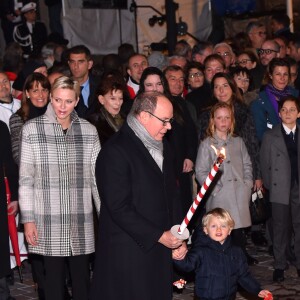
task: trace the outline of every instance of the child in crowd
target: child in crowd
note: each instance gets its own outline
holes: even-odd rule
[[[202,221],[203,229],[197,235],[192,248],[188,252],[184,259],[180,260],[176,260],[176,250],[173,251],[173,255],[175,266],[182,271],[188,272],[195,271],[195,294],[202,300],[231,300],[235,299],[238,283],[247,291],[262,298],[272,300],[272,294],[267,290],[262,290],[258,282],[254,279],[249,271],[246,258],[241,248],[234,246],[231,242],[230,234],[234,226],[234,221],[228,212],[221,208],[215,208],[209,212],[204,216]]]
[[[233,134],[235,123],[233,110],[231,106],[223,102],[219,102],[211,108],[209,124],[207,131],[207,136],[200,144],[197,156],[195,171],[197,180],[201,184],[204,182],[216,158],[216,154],[212,146],[219,150],[223,147],[226,152],[226,158],[207,194],[208,196],[206,204],[207,211],[217,207],[221,207],[229,211],[235,221],[236,226],[231,235],[234,244],[241,247],[248,259],[250,257],[246,251],[246,238],[243,230],[251,225],[251,220],[249,208],[249,203],[251,195],[251,189],[253,185],[252,174],[252,164],[245,145],[242,138],[238,137]],[[223,94],[227,94],[227,83],[219,88]]]
[[[284,271],[287,265],[287,254],[286,249],[290,242],[291,234],[291,223],[295,237],[294,248],[296,260],[296,266],[298,275],[300,278],[300,209],[299,186],[299,168],[300,164],[299,151],[300,135],[299,126],[296,119],[300,118],[300,106],[299,99],[293,96],[286,96],[281,99],[278,104],[279,115],[283,123],[274,126],[272,130],[266,131],[262,142],[260,154],[263,179],[265,187],[269,189],[272,208],[273,236],[273,249],[275,261],[274,266],[273,281],[280,282],[284,280]]]

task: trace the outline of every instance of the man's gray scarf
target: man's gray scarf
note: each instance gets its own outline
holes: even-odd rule
[[[132,115],[134,114],[129,114],[127,117],[127,122],[129,126],[134,132],[139,139],[140,139],[151,155],[159,167],[162,172],[163,160],[163,145],[162,141],[157,141],[151,137],[147,130],[144,127],[137,119],[137,118]]]

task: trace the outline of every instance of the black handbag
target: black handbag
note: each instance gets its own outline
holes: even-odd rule
[[[250,202],[250,210],[251,220],[253,225],[257,225],[265,222],[269,217],[270,213],[270,209],[269,204],[267,200],[266,195],[263,194],[261,190],[253,192]]]

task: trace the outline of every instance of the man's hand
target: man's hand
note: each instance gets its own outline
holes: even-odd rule
[[[183,242],[183,241],[175,237],[171,232],[172,231],[165,231],[161,237],[160,238],[158,242],[162,244],[168,248],[173,249],[175,249],[181,246]]]
[[[38,235],[35,223],[33,222],[29,222],[24,224],[24,232],[26,239],[28,243],[29,244],[33,246],[37,246],[38,244]]]
[[[184,259],[184,258],[186,255],[188,251],[187,246],[185,241],[179,248],[172,250],[172,258],[176,260],[180,260]]]
[[[183,173],[188,173],[192,171],[193,169],[194,163],[189,159],[185,159],[183,165]]]
[[[8,204],[7,208],[8,212],[8,215],[16,215],[18,211],[18,203],[17,201],[13,201],[9,204]]]

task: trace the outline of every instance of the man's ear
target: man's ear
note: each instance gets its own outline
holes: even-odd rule
[[[130,77],[131,75],[131,71],[128,67],[127,69],[127,73]]]
[[[140,113],[137,118],[138,118],[142,125],[144,125],[148,123],[149,119],[149,113],[148,113],[144,111],[140,112]]]
[[[88,70],[90,70],[91,69],[93,65],[93,61],[91,60],[89,60],[88,63]]]
[[[205,233],[206,234],[208,234],[207,227],[204,227],[203,230]]]

